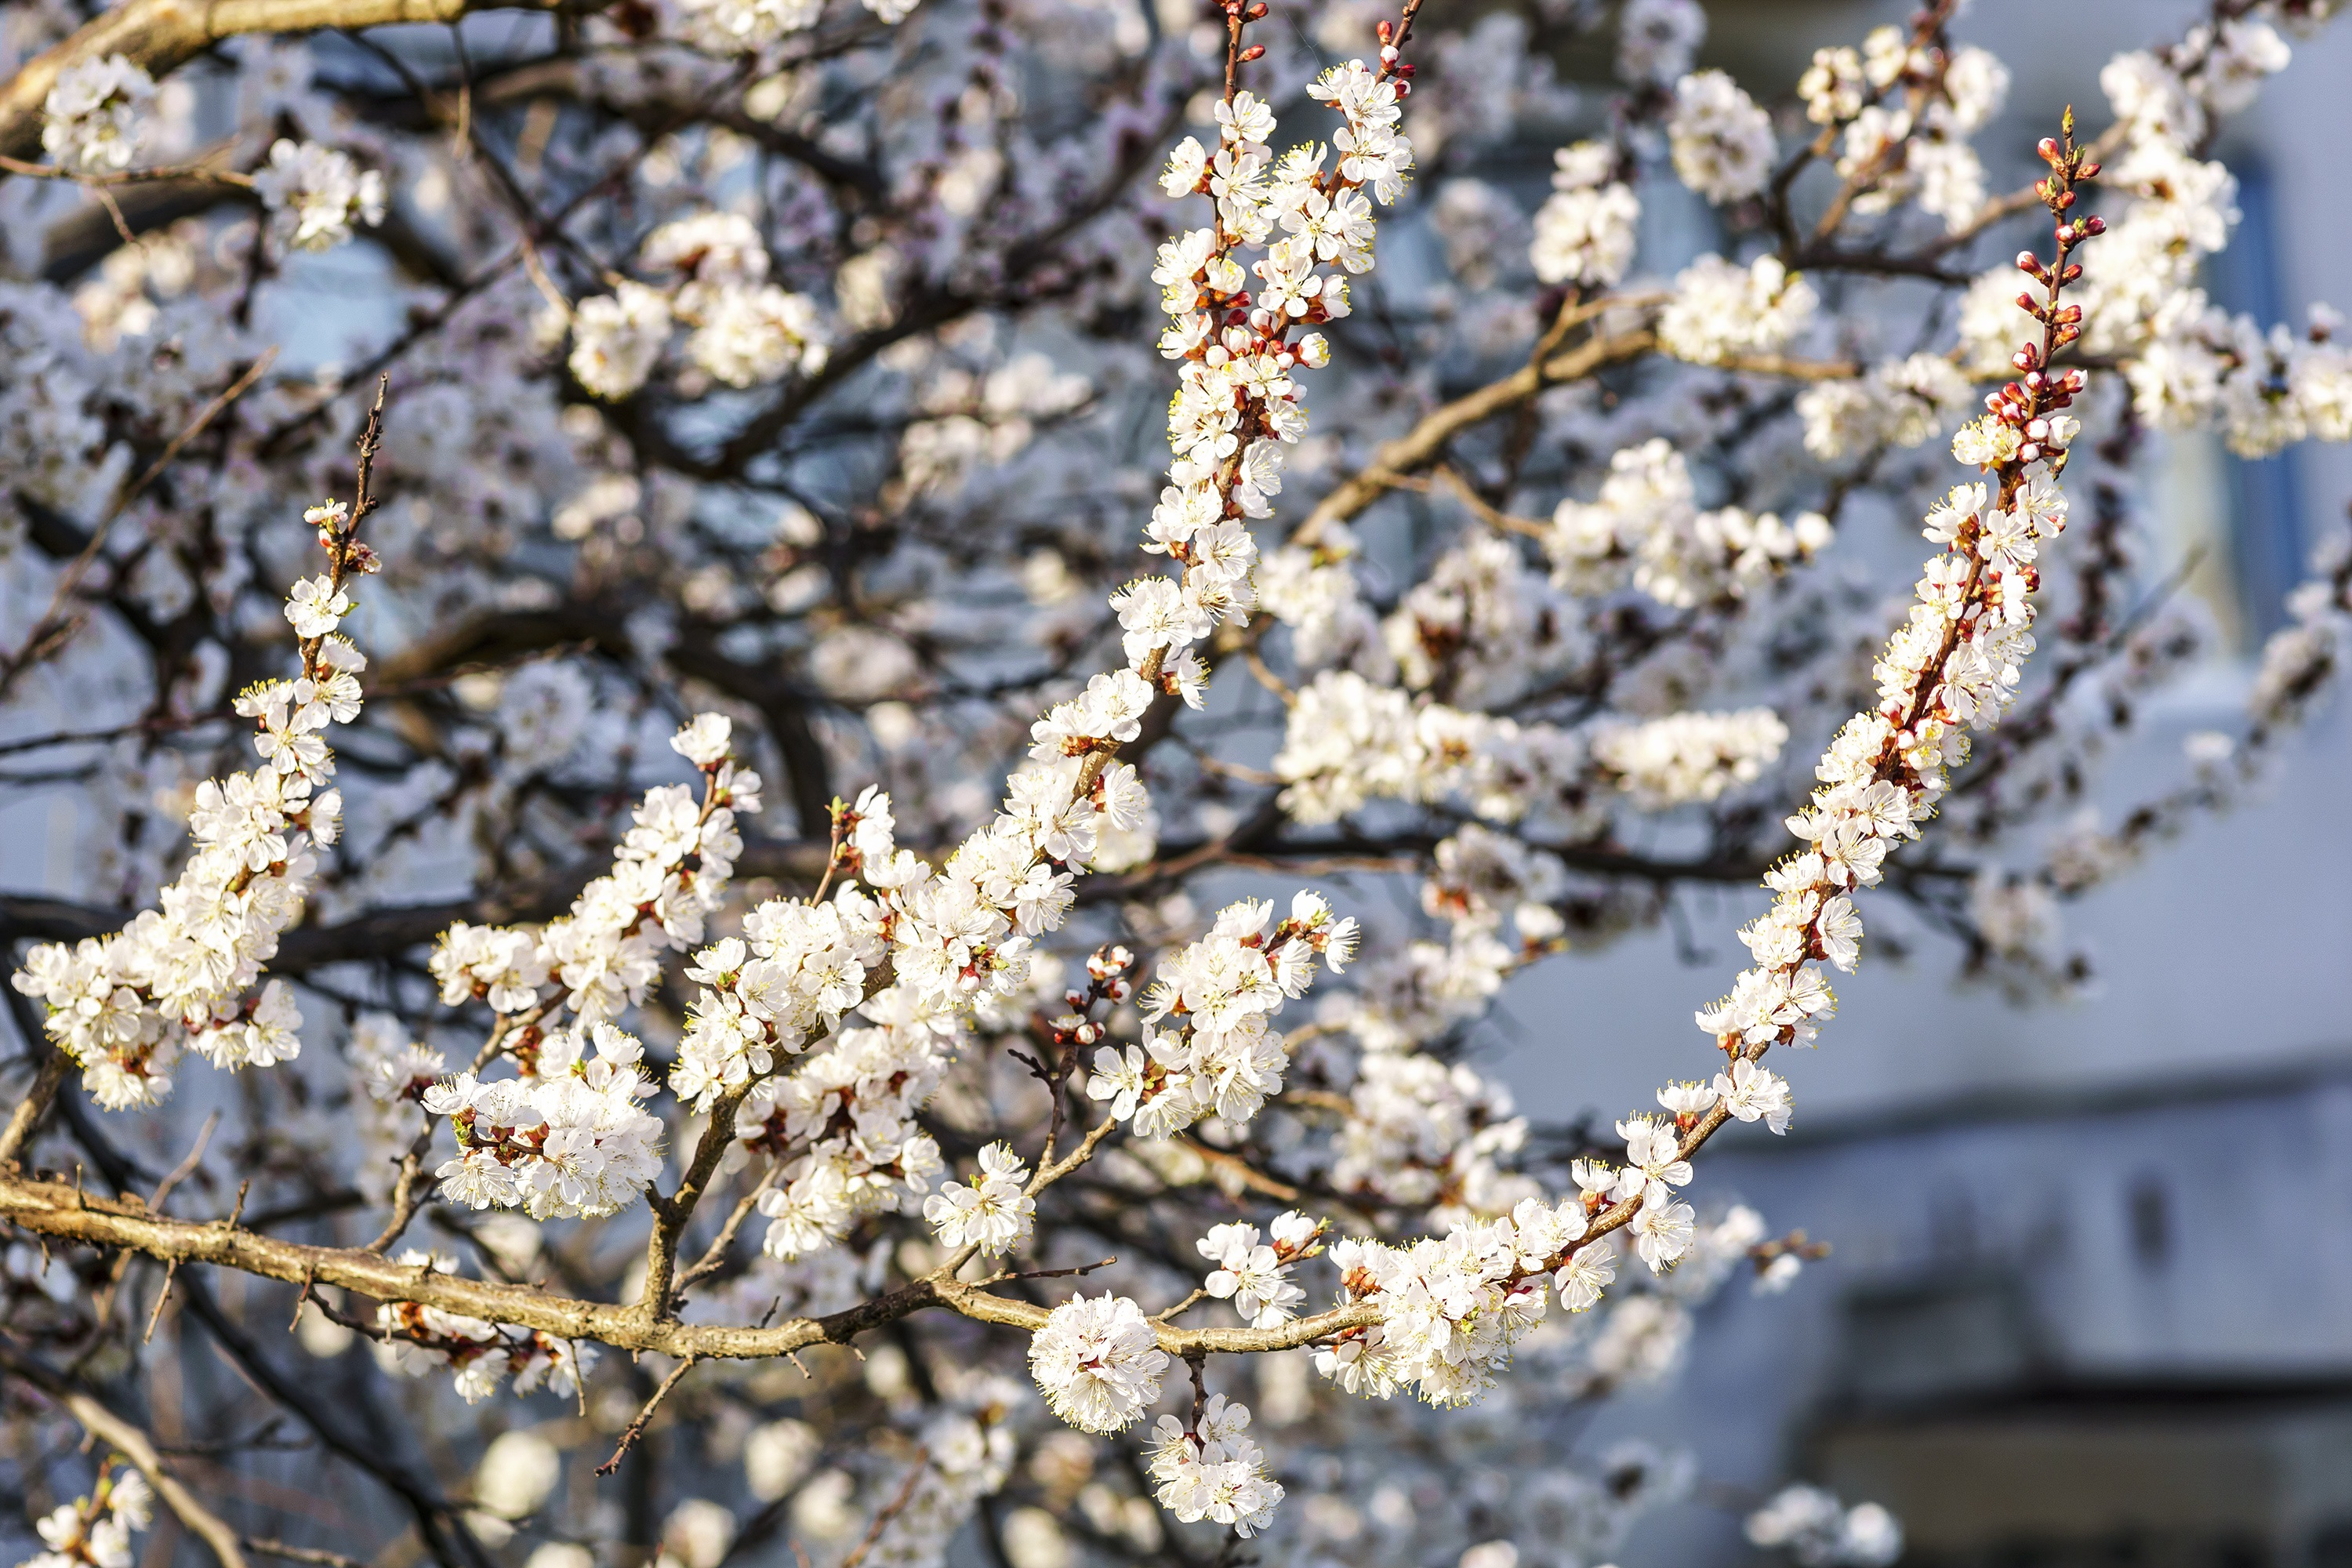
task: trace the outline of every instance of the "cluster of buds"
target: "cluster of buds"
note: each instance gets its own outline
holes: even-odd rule
[[[1265,0],[1223,0],[1220,7],[1227,18],[1229,36],[1234,46],[1230,58],[1235,65],[1252,62],[1263,57],[1265,52],[1264,45],[1239,46],[1242,30],[1247,24],[1262,20],[1269,15],[1270,8]]]
[[[1381,47],[1379,56],[1381,77],[1395,79],[1397,95],[1400,99],[1408,98],[1416,67],[1402,60],[1402,49],[1410,40],[1413,16],[1418,5],[1408,5],[1401,24],[1383,19],[1378,23],[1376,30]]]
[[[1084,987],[1066,989],[1064,998],[1067,1011],[1053,1018],[1046,1026],[1055,1047],[1064,1052],[1099,1042],[1107,1033],[1107,1026],[1089,1016],[1099,1004],[1117,1005],[1132,994],[1132,984],[1126,976],[1137,963],[1135,953],[1123,944],[1108,943],[1097,948],[1087,959],[1088,984]]]
[[[2073,144],[2073,117],[2071,108],[2064,118],[2064,139],[2042,138],[2037,150],[2053,172],[2034,186],[2054,221],[2055,259],[2045,265],[2031,248],[2018,254],[2018,268],[2044,287],[2044,296],[2023,290],[2017,299],[2018,306],[2046,326],[2045,345],[2023,344],[2011,361],[2022,375],[1986,396],[1986,409],[2022,437],[2015,457],[2021,464],[2040,459],[2052,431],[2046,416],[2069,406],[2086,383],[2081,367],[2053,373],[2047,361],[2081,337],[2083,311],[2079,304],[2057,304],[2058,290],[2081,279],[2083,266],[2068,259],[2073,248],[2105,231],[2101,217],[2067,217],[2078,198],[2074,184],[2096,178],[2102,166]],[[2053,472],[2063,468],[2064,453],[2053,453]]]

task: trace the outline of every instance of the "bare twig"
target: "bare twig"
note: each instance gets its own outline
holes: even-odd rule
[[[596,1474],[601,1477],[611,1475],[642,1436],[651,1419],[674,1388],[696,1363],[698,1357],[688,1354],[667,1375],[637,1415],[624,1430],[611,1457],[596,1468]]]
[[[905,1481],[890,1502],[878,1511],[866,1535],[847,1557],[844,1559],[838,1568],[859,1568],[893,1520],[902,1512],[911,1500],[918,1485],[930,1463],[928,1448],[919,1447]]]

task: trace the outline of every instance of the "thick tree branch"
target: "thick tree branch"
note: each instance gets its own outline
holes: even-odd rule
[[[411,1301],[564,1338],[697,1359],[766,1359],[824,1342],[845,1343],[863,1332],[927,1309],[943,1307],[976,1321],[1034,1331],[1044,1324],[1047,1310],[948,1279],[923,1279],[838,1313],[764,1327],[690,1324],[648,1317],[638,1306],[594,1302],[520,1286],[467,1279],[398,1263],[362,1250],[300,1245],[220,1224],[180,1220],[152,1214],[136,1197],[106,1200],[62,1181],[0,1176],[0,1218],[38,1234],[92,1246],[128,1249],[165,1261],[210,1264],[292,1284],[331,1285],[381,1301]],[[1160,1345],[1174,1354],[1245,1352],[1293,1348],[1376,1320],[1373,1308],[1356,1304],[1271,1329],[1160,1330]]]
[[[1380,447],[1368,469],[1344,481],[1326,496],[1292,535],[1293,542],[1312,546],[1328,526],[1354,518],[1387,492],[1390,486],[1383,476],[1412,473],[1435,461],[1454,436],[1530,399],[1549,385],[1582,379],[1610,365],[1636,359],[1656,348],[1655,333],[1646,328],[1618,334],[1599,333],[1574,346],[1429,412],[1407,433]]]
[[[360,28],[406,23],[449,23],[473,11],[498,9],[551,9],[554,0],[128,0],[86,25],[68,38],[25,64],[0,91],[0,155],[38,158],[44,102],[61,72],[85,60],[120,52],[160,79],[217,42],[238,35]]]

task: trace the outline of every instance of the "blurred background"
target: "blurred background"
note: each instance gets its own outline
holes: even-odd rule
[[[1905,1521],[1909,1564],[2337,1566],[2352,1563],[2352,724],[2340,706],[2313,723],[2255,804],[2192,832],[2067,913],[2099,977],[2075,1003],[2016,1005],[1990,988],[1956,991],[1947,952],[1928,939],[1913,964],[1876,958],[1841,987],[1841,1017],[1825,1049],[1789,1067],[1801,1110],[1788,1138],[1744,1137],[1712,1152],[1701,1183],[1834,1247],[1798,1289],[1776,1298],[1728,1292],[1709,1309],[1678,1381],[1612,1405],[1605,1430],[1695,1440],[1704,1477],[1764,1488],[1792,1473],[1888,1506]],[[2161,490],[2147,498],[2230,649],[2144,720],[2139,749],[2107,775],[2119,807],[2195,732],[2232,712],[2312,540],[2352,500],[2352,451],[2310,444],[2252,463],[2196,435],[2168,437]],[[1681,924],[1630,937],[1593,962],[1549,964],[1508,989],[1496,1020],[1520,1037],[1496,1064],[1531,1111],[1624,1113],[1691,1060],[1690,1013],[1742,955],[1729,932],[1762,905],[1694,898]],[[2340,26],[2311,42],[2213,150],[2238,177],[2242,226],[2205,287],[2228,308],[2293,321],[2305,300],[2352,300],[2352,39]],[[2181,26],[2201,7],[2142,0],[1975,0],[1955,32],[2001,55],[2016,74],[2005,118],[1979,143],[2027,149],[2070,101],[2102,121],[2097,68],[2116,52]],[[1715,6],[1702,59],[1761,90],[1796,78],[1813,41],[1901,19],[1908,7],[1744,1]],[[1625,1547],[1628,1562],[1688,1564],[1747,1559],[1736,1515],[1689,1508],[1654,1515]],[[1549,149],[1527,149],[1527,177],[1539,182]]]

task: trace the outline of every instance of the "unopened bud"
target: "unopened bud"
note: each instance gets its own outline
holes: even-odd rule
[[[2042,275],[2043,268],[2037,257],[2031,249],[2019,252],[2015,261],[2018,269],[2031,276],[2038,278]]]
[[[1253,45],[1241,52],[1238,58],[1240,61],[1244,63],[1256,60],[1266,53],[1263,45]]]

